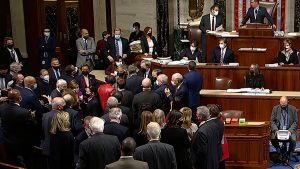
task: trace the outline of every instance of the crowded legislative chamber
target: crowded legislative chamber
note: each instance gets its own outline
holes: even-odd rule
[[[0,59],[0,169],[171,169],[263,169],[300,168],[299,116],[300,100],[300,1],[296,0],[0,0],[0,7]]]

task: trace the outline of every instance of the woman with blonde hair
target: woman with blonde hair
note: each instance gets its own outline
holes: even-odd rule
[[[180,112],[184,115],[182,116],[183,118],[183,122],[182,127],[187,131],[190,141],[191,139],[196,131],[197,131],[198,128],[196,124],[191,122],[193,121],[191,120],[192,116],[192,110],[188,107],[184,107],[180,109]]]
[[[74,169],[73,148],[74,138],[72,132],[71,133],[69,113],[65,112],[57,112],[52,119],[50,133],[51,133],[50,140],[50,169]]]
[[[134,138],[136,142],[136,146],[144,145],[144,144],[148,143],[147,132],[147,126],[150,122],[154,122],[154,115],[149,111],[143,111],[141,115],[141,120],[139,129],[134,131],[133,134],[133,138]]]
[[[165,126],[165,116],[164,111],[160,109],[156,109],[153,113],[155,121],[156,122],[160,125],[161,129]]]

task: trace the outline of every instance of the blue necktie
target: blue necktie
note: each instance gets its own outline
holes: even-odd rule
[[[120,55],[119,50],[118,40],[115,41],[116,49],[116,56]]]

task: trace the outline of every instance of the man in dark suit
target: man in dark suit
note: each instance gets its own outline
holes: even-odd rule
[[[125,89],[131,91],[133,94],[134,95],[141,92],[142,90],[142,85],[141,87],[142,83],[143,77],[137,75],[137,70],[136,66],[131,65],[129,66],[128,67],[128,74],[129,74],[127,79],[126,80],[126,84]]]
[[[219,46],[213,49],[212,58],[212,63],[217,63],[222,65],[226,63],[226,64],[230,63],[234,63],[235,61],[235,59],[233,51],[229,48],[227,46],[227,40],[223,38],[222,37],[219,41]]]
[[[2,90],[6,90],[8,86],[8,83],[13,80],[13,76],[9,73],[8,72],[8,66],[4,65],[5,64],[0,64],[0,89]]]
[[[76,78],[77,83],[79,84],[79,88],[81,92],[85,95],[85,89],[90,87],[91,86],[95,87],[93,88],[98,88],[97,79],[96,81],[95,75],[90,74],[90,72],[91,70],[89,65],[87,64],[83,64],[81,67],[81,71],[82,73],[78,76]]]
[[[217,4],[214,4],[210,9],[210,14],[204,15],[201,19],[201,21],[199,27],[201,31],[202,52],[204,58],[208,57],[207,56],[207,50],[206,33],[209,31],[218,31],[223,30],[224,23],[221,15],[219,15],[219,8]]]
[[[157,81],[156,80],[158,87],[155,91],[158,95],[159,94],[162,101],[162,109],[164,112],[166,116],[170,111],[171,107],[171,102],[173,99],[171,95],[167,96],[165,90],[167,90],[169,88],[167,84],[168,84],[168,77],[164,74],[160,74],[159,76],[158,74]]]
[[[201,169],[205,168],[210,169],[215,168],[219,168],[219,163],[221,159],[222,155],[222,149],[221,145],[224,133],[224,124],[220,120],[218,117],[220,113],[219,108],[215,105],[213,105],[209,108],[210,118],[201,125],[193,137],[191,143],[191,156],[193,168],[197,169]]]
[[[135,150],[136,146],[136,143],[134,139],[130,137],[127,137],[127,138],[123,140],[121,148],[121,156],[119,160],[115,162],[108,165],[106,165],[106,169],[126,169],[124,168],[133,169],[149,169],[148,164],[145,162],[140,161],[136,160],[133,159],[133,154]]]
[[[197,107],[200,106],[200,95],[199,93],[202,88],[203,84],[203,77],[196,69],[196,64],[194,61],[190,61],[188,67],[189,71],[188,73],[184,75],[184,82],[186,85],[188,89],[189,104],[188,104],[189,106],[192,110],[192,120],[195,121],[195,116]]]
[[[38,46],[39,48],[39,54],[41,61],[41,65],[43,69],[47,69],[50,67],[51,63],[51,60],[54,56],[55,58],[56,41],[55,37],[50,35],[50,30],[49,28],[45,28],[44,30],[44,34],[39,40]]]
[[[156,109],[161,109],[162,102],[160,96],[156,93],[152,91],[151,90],[151,81],[149,78],[145,78],[142,82],[143,91],[140,93],[135,95],[133,99],[132,105],[132,109],[134,116],[134,124],[137,128],[139,126],[141,113],[141,107],[144,105],[148,105],[150,110],[148,110],[152,112]]]
[[[109,115],[110,121],[105,123],[104,129],[103,133],[111,135],[113,135],[117,136],[120,142],[120,143],[129,135],[129,131],[127,127],[123,126],[120,124],[122,113],[121,109],[119,108],[113,108],[109,110]]]
[[[40,95],[44,95],[49,96],[54,89],[52,85],[50,84],[49,80],[50,78],[47,70],[45,69],[41,69],[40,72],[40,77],[38,78],[37,79],[38,90]]]
[[[117,85],[118,89],[117,90],[121,92],[123,96],[122,98],[121,105],[127,107],[131,109],[132,106],[133,94],[131,91],[125,89],[126,85],[126,80],[122,78],[118,78],[117,81]]]
[[[56,97],[62,97],[63,90],[64,91],[67,87],[67,82],[65,80],[61,79],[59,79],[56,83],[56,88],[52,91],[50,95],[52,99]]]
[[[124,60],[126,58],[129,52],[129,47],[128,40],[125,38],[121,37],[121,29],[119,28],[115,28],[114,31],[114,36],[110,38],[107,40],[107,44],[105,53],[107,57],[107,58],[110,63],[114,61],[117,56],[121,56]]]
[[[103,133],[104,127],[104,120],[101,119],[97,117],[93,117],[90,121],[90,127],[93,134],[92,138],[87,139],[80,144],[79,147],[79,161],[78,168],[81,169],[104,169],[106,165],[116,161],[119,159],[120,155],[120,144],[118,139],[116,136],[108,135],[107,135]]]
[[[277,139],[277,134],[278,130],[288,130],[289,134],[289,141],[288,139],[289,144],[288,155],[288,159],[284,160],[289,161],[294,150],[296,146],[297,135],[298,117],[297,113],[298,113],[297,109],[293,106],[289,104],[288,105],[288,101],[287,97],[283,96],[280,99],[280,104],[276,106],[273,107],[271,119],[271,132],[272,130],[271,141],[272,145],[280,152],[279,147],[279,143],[281,141]]]
[[[54,89],[56,86],[56,82],[58,79],[62,79],[60,78],[65,74],[64,69],[59,66],[61,66],[59,61],[58,58],[52,58],[51,61],[51,66],[48,70],[49,76],[49,81],[50,83],[53,87]]]
[[[148,78],[153,82],[154,79],[152,75],[151,65],[151,61],[147,60],[142,60],[140,65],[141,67],[142,68],[138,71],[137,75],[138,75],[144,78]]]
[[[19,49],[18,48],[14,48],[14,42],[12,37],[5,37],[4,40],[4,47],[1,51],[1,62],[7,66],[8,66],[13,62],[22,63],[24,59],[23,58],[21,54]]]
[[[181,51],[179,60],[183,59],[186,60],[194,60],[200,63],[204,63],[205,62],[205,58],[202,56],[202,52],[198,49],[198,45],[199,46],[197,41],[191,41],[190,44],[190,46],[186,48]]]
[[[75,69],[75,66],[71,64],[69,66],[68,64],[65,68],[65,74],[60,77],[65,80],[66,80],[67,84],[69,85],[72,80],[75,80],[75,76],[76,77],[78,73],[77,66]]]
[[[147,133],[149,137],[149,142],[146,144],[136,148],[136,150],[134,154],[134,159],[147,162],[149,167],[149,169],[176,169],[177,167],[176,159],[174,150],[173,146],[172,146],[168,144],[162,143],[159,141],[161,130],[159,124],[155,122],[150,122],[147,126]]]
[[[246,16],[243,18],[242,25],[245,25],[248,20],[250,19],[250,23],[264,23],[264,18],[267,18],[270,23],[271,23],[273,28],[276,29],[276,25],[274,23],[273,19],[267,11],[265,7],[259,6],[259,0],[251,0],[250,4],[251,6],[248,10]]]
[[[87,87],[85,91],[86,91],[84,102],[85,106],[85,112],[84,116],[88,115],[93,116],[101,117],[103,114],[100,104],[100,103],[97,97],[96,96],[97,91],[95,90],[97,89],[92,86],[88,88]]]
[[[166,90],[166,94],[168,98],[172,93],[172,109],[179,110],[183,107],[188,107],[189,103],[189,94],[188,89],[186,85],[183,80],[184,80],[182,75],[180,73],[176,73],[172,75],[172,79],[171,80],[172,86],[171,90]]]
[[[31,149],[33,144],[34,130],[36,123],[31,114],[27,109],[20,107],[19,103],[21,99],[21,95],[19,91],[15,89],[8,92],[8,104],[1,105],[0,109],[1,119],[1,123],[3,132],[4,142],[8,163],[20,166],[23,165],[19,163],[24,163],[25,163],[26,167],[29,167]],[[18,160],[16,157],[21,155],[24,159],[23,162]]]
[[[121,102],[123,98],[123,96],[122,92],[118,91],[114,93],[113,94],[112,96],[116,98],[118,101],[118,105],[117,107],[121,109],[122,113],[122,114],[127,116],[129,120],[130,126],[130,128],[133,123],[133,116],[132,112],[130,108],[122,105]]]

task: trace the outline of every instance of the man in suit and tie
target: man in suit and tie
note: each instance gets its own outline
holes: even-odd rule
[[[235,61],[235,59],[233,51],[229,48],[227,46],[227,40],[223,38],[222,37],[219,41],[219,46],[213,49],[212,58],[212,63],[216,63],[221,65],[230,63],[234,63]]]
[[[126,58],[129,52],[129,47],[128,40],[125,38],[121,37],[121,29],[119,28],[115,28],[114,31],[114,36],[110,38],[107,40],[107,44],[105,53],[110,64],[111,63],[115,60],[115,59],[117,56],[121,56],[124,60]]]
[[[219,15],[219,8],[217,4],[214,4],[210,9],[210,13],[202,17],[201,20],[199,27],[201,31],[202,52],[204,58],[208,57],[207,56],[207,50],[206,33],[209,31],[218,31],[223,30],[224,23],[221,15]]]
[[[137,75],[137,70],[136,66],[132,65],[129,66],[128,67],[128,78],[126,80],[126,84],[125,89],[131,91],[133,94],[134,95],[141,92],[142,90],[142,80],[145,78]]]
[[[90,65],[91,67],[95,66],[94,61],[94,55],[96,51],[96,45],[94,39],[91,37],[90,37],[87,29],[82,29],[81,32],[82,37],[78,38],[76,41],[77,50],[78,50],[76,66],[79,67],[81,67],[81,65],[86,63]]]
[[[142,77],[144,78],[148,78],[151,79],[152,82],[155,82],[153,81],[154,79],[152,75],[151,65],[151,61],[147,60],[142,60],[140,65],[141,67],[141,68],[138,72],[137,74]]]
[[[14,48],[14,42],[12,37],[5,37],[4,40],[4,48],[2,48],[1,53],[0,51],[2,59],[1,60],[2,64],[4,64],[8,66],[13,62],[21,63],[23,62],[23,58],[21,54],[19,49],[18,48]]]
[[[13,80],[13,76],[9,73],[8,72],[8,66],[3,64],[0,64],[0,90],[6,90],[8,86],[8,83],[12,81]]]
[[[90,74],[91,69],[89,65],[87,64],[83,64],[81,67],[81,73],[80,75],[76,77],[76,80],[82,93],[85,95],[86,92],[85,89],[90,87],[93,86],[94,88],[98,88],[97,79],[96,81],[95,75]]]
[[[246,16],[243,18],[242,25],[245,25],[248,20],[250,19],[250,23],[264,23],[264,18],[267,18],[270,23],[271,23],[273,28],[276,29],[276,25],[274,23],[273,19],[267,11],[265,7],[259,6],[259,0],[251,0],[250,5],[251,3],[251,7],[248,10]]]
[[[55,37],[50,35],[50,30],[49,28],[45,28],[44,30],[44,34],[39,40],[38,46],[39,48],[39,54],[41,61],[41,66],[43,69],[47,69],[50,67],[51,63],[51,60],[54,56],[55,58],[56,41]]]
[[[61,79],[59,79],[56,83],[56,88],[52,91],[50,95],[52,99],[56,97],[62,97],[62,94],[65,89],[67,89],[67,82],[65,80]]]
[[[276,106],[273,107],[271,119],[271,132],[272,130],[271,141],[272,145],[276,148],[279,153],[280,151],[279,146],[279,142],[280,142],[277,138],[278,129],[279,130],[288,130],[289,136],[289,141],[288,139],[289,145],[288,152],[288,159],[283,159],[288,162],[290,160],[292,153],[293,153],[296,146],[297,135],[298,117],[297,113],[298,113],[297,109],[293,106],[289,104],[288,105],[288,101],[287,97],[283,96],[280,99],[280,104]]]
[[[134,159],[147,162],[149,167],[149,169],[176,169],[177,167],[176,159],[174,149],[171,145],[163,143],[160,142],[160,137],[161,129],[158,123],[154,122],[150,122],[147,126],[147,133],[149,140],[147,144],[137,147],[135,152],[134,155]]]
[[[165,90],[168,90],[168,76],[164,74],[159,74],[156,81],[158,87],[155,91],[160,97],[162,101],[162,109],[166,115],[170,112],[171,106],[171,102],[173,99],[171,95],[171,94],[167,96]]]
[[[203,84],[203,77],[196,69],[196,64],[194,61],[190,61],[188,67],[189,71],[188,73],[184,75],[184,82],[186,85],[188,90],[188,94],[189,106],[192,110],[192,119],[194,122],[196,118],[195,117],[197,107],[200,106],[200,95],[199,93],[202,88]]]
[[[123,140],[121,147],[121,156],[119,160],[115,162],[108,165],[106,165],[106,169],[122,169],[126,168],[135,169],[149,169],[148,164],[145,162],[139,161],[134,159],[133,156],[136,147],[136,143],[135,140],[131,137],[127,137],[127,138]]]
[[[52,58],[51,61],[51,66],[48,70],[49,76],[49,82],[52,86],[54,89],[56,86],[56,84],[57,80],[63,78],[61,77],[65,75],[64,69],[62,68],[61,67],[60,63],[58,59],[59,58]]]

